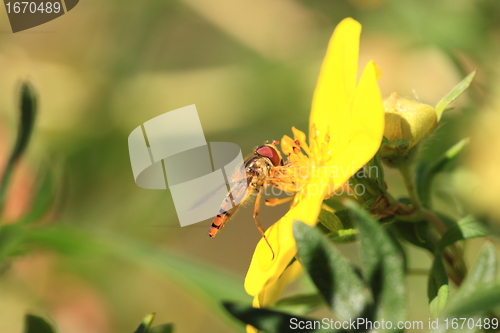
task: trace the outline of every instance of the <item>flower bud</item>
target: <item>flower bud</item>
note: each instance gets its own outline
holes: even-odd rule
[[[437,117],[434,108],[428,105],[398,97],[397,93],[393,93],[388,99],[384,101],[385,115],[385,126],[384,135],[390,142],[396,139],[405,139],[410,141],[408,149],[410,149],[416,144],[427,136],[437,125]]]
[[[436,126],[438,121],[436,113],[433,107],[418,102],[405,99],[398,96],[397,93],[393,93],[388,99],[384,101],[385,115],[385,122],[384,137],[388,140],[382,145],[381,156],[385,163],[396,167],[401,163],[410,159],[413,154],[412,148],[431,133]]]

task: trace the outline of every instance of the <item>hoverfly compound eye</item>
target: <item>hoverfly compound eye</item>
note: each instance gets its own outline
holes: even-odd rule
[[[279,166],[281,162],[281,158],[279,153],[275,147],[273,146],[267,145],[263,145],[265,146],[260,146],[255,149],[255,153],[261,156],[269,158],[271,162],[272,162],[274,166]]]

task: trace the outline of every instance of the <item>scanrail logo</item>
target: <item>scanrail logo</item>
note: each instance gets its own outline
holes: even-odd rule
[[[4,1],[5,6],[11,27],[14,33],[35,27],[55,19],[63,15],[71,10],[78,4],[79,0],[45,0],[17,1],[5,0]]]
[[[237,144],[226,142],[206,142],[199,117],[195,105],[189,105],[160,115],[147,121],[132,131],[128,138],[129,153],[135,182],[140,187],[147,189],[170,189],[181,227],[192,224],[214,217],[217,213],[221,203],[236,186],[240,187],[247,182],[242,181],[245,176],[244,163],[241,151]],[[235,207],[243,198],[233,197],[230,203]]]

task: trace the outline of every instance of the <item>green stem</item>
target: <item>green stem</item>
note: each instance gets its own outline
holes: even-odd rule
[[[410,199],[415,212],[409,216],[406,216],[407,219],[416,221],[424,219],[433,225],[437,230],[441,236],[445,233],[448,229],[441,219],[432,212],[426,209],[424,209],[416,190],[415,184],[411,172],[411,164],[403,165],[398,169],[404,181]],[[457,285],[460,285],[464,277],[465,273],[463,258],[463,253],[459,247],[455,244],[448,249],[450,256],[444,256],[445,261],[448,263],[448,270],[450,277]]]
[[[14,168],[14,163],[9,162],[6,167],[2,175],[0,175],[0,215],[2,214],[6,199],[7,193],[11,178]]]
[[[407,165],[403,165],[398,169],[403,179],[406,188],[410,199],[414,209],[418,212],[420,213],[422,209],[422,204],[418,196],[414,182],[411,172],[411,165],[409,164],[405,164]]]

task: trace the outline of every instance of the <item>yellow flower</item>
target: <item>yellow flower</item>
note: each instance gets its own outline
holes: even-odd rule
[[[294,139],[285,136],[281,143],[283,152],[288,156],[287,164],[275,172],[273,185],[295,194],[291,208],[285,216],[269,228],[265,234],[275,253],[274,259],[264,238],[260,240],[256,247],[245,281],[245,288],[248,294],[254,296],[254,307],[268,307],[274,304],[283,290],[289,279],[285,270],[296,254],[296,246],[291,226],[296,219],[310,225],[315,225],[324,199],[332,196],[337,189],[345,184],[347,180],[374,156],[380,145],[384,129],[384,114],[380,92],[376,81],[381,76],[378,68],[371,60],[365,68],[357,85],[359,38],[362,25],[350,18],[346,18],[337,26],[331,38],[319,77],[312,104],[309,133],[309,146],[303,132],[293,128]]]
[[[296,278],[302,271],[302,267],[298,261],[295,261],[285,269],[279,279],[280,283],[275,283],[271,285],[256,296],[253,301],[252,306],[258,308],[265,307],[269,307],[275,304],[278,300],[283,292],[285,288],[288,283]],[[247,333],[256,333],[259,331],[249,324],[246,329]]]

